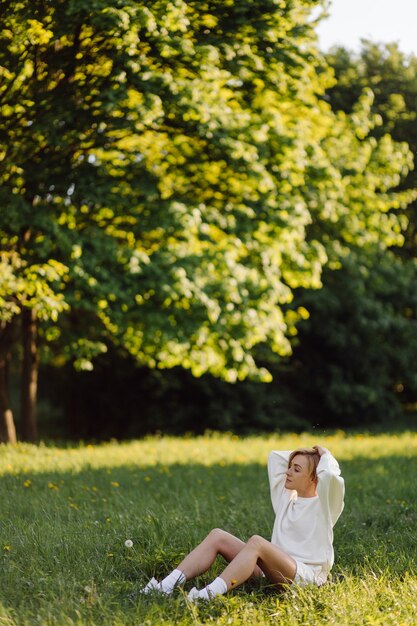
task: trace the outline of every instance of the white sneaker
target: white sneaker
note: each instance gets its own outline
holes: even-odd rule
[[[200,590],[196,589],[198,588],[193,587],[188,594],[187,599],[192,602],[197,602],[201,600],[208,601],[210,599],[205,596],[200,595]]]
[[[164,593],[159,582],[154,578],[152,578],[147,584],[144,588],[141,589],[140,593],[148,594],[154,592]]]

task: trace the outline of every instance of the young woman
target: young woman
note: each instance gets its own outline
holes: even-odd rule
[[[271,451],[268,461],[268,469],[272,503],[276,515],[271,542],[255,534],[245,543],[222,529],[215,529],[160,583],[153,578],[142,590],[143,594],[156,591],[170,595],[176,586],[208,570],[220,553],[229,563],[220,576],[200,591],[194,588],[187,594],[190,600],[202,599],[208,600],[240,585],[252,576],[264,576],[278,586],[295,583],[300,585],[311,584],[321,585],[325,582],[334,560],[333,541],[333,527],[342,512],[344,504],[344,483],[337,461],[328,450],[318,445],[311,448],[303,448],[292,451]]]

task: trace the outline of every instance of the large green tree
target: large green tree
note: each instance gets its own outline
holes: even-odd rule
[[[417,110],[416,106],[417,90],[417,56],[403,53],[396,43],[382,45],[364,40],[360,52],[356,53],[341,47],[335,48],[326,56],[335,73],[336,82],[326,93],[333,110],[341,110],[350,115],[364,88],[371,89],[374,95],[371,110],[372,114],[378,116],[379,122],[372,130],[372,135],[377,138],[388,132],[394,140],[407,142],[415,158],[417,147]],[[417,233],[417,202],[413,202],[408,205],[406,212],[408,219],[404,244],[401,249],[400,254],[409,258],[416,257]],[[399,188],[417,187],[417,170],[414,166],[400,183]]]
[[[207,371],[231,381],[251,376],[270,381],[270,374],[256,362],[257,347],[266,346],[277,355],[288,355],[297,320],[309,313],[293,304],[294,289],[319,287],[322,268],[340,241],[396,240],[402,225],[388,210],[408,203],[410,194],[390,194],[390,188],[410,165],[409,149],[385,136],[377,140],[368,137],[367,104],[363,100],[353,116],[335,115],[323,98],[331,77],[316,46],[311,11],[319,1],[233,0],[209,3],[160,0],[152,3],[101,0],[92,4],[83,0],[55,1],[2,1],[3,26],[0,64],[4,78],[0,93],[2,156],[0,163],[1,195],[0,240],[16,284],[26,276],[22,298],[17,288],[0,286],[0,293],[13,315],[7,323],[23,323],[25,387],[30,384],[23,423],[33,421],[36,380],[36,320],[43,319],[43,337],[55,340],[56,352],[83,367],[90,367],[92,357],[112,342],[124,347],[140,362],[151,367],[184,366],[198,376]]]
[[[341,268],[337,270],[326,269],[323,276],[323,288],[318,291],[307,290],[298,296],[298,301],[310,310],[310,318],[299,325],[298,345],[294,347],[290,373],[285,380],[299,401],[296,412],[307,417],[311,424],[334,427],[358,427],[404,423],[404,412],[415,400],[417,389],[417,375],[415,364],[417,293],[414,287],[417,280],[417,265],[405,262],[394,253],[375,250],[357,250],[344,258]]]
[[[310,310],[311,318],[299,326],[299,341],[294,352],[290,382],[310,408],[312,420],[334,425],[355,425],[401,419],[403,412],[416,405],[417,389],[414,349],[417,339],[415,286],[417,278],[416,247],[416,204],[414,200],[405,207],[388,211],[383,218],[401,224],[397,236],[382,243],[366,236],[359,248],[357,240],[351,240],[349,252],[339,255],[339,262],[329,266],[323,276],[323,288],[318,292],[306,291],[298,295],[297,302]],[[379,142],[389,134],[395,141],[406,141],[414,155],[417,147],[416,123],[417,59],[401,52],[396,44],[380,45],[364,41],[361,51],[356,53],[337,47],[326,56],[334,71],[337,80],[327,91],[326,97],[337,115],[353,116],[366,92],[371,92],[371,98],[367,97],[369,120],[374,120],[369,129],[369,138]],[[417,174],[414,166],[403,172],[399,160],[396,169],[382,179],[395,191],[417,186]],[[350,190],[362,201],[366,189],[353,185]],[[369,172],[374,181],[381,176],[380,164],[374,162],[373,173]],[[371,200],[369,217],[374,221],[382,219],[378,211],[373,211]],[[388,244],[392,251],[384,251]],[[323,327],[323,319],[329,320]]]

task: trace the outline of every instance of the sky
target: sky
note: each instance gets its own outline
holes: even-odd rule
[[[417,0],[331,0],[331,5],[329,11],[330,16],[320,24],[317,30],[319,37],[319,45],[324,51],[333,45],[338,44],[356,51],[360,50],[360,38],[366,38],[378,43],[398,42],[401,51],[407,54],[412,53],[417,56]]]

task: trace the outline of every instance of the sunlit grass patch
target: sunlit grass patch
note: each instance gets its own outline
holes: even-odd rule
[[[15,448],[0,445],[0,624],[96,624],[102,626],[121,624],[322,624],[415,624],[416,604],[416,550],[417,495],[413,487],[417,466],[417,436],[414,432],[395,436],[347,435],[341,432],[322,437],[290,435],[240,438],[227,434],[193,438],[154,437],[140,441],[63,447],[19,445]],[[345,510],[335,530],[336,561],[331,581],[321,589],[310,588],[278,594],[265,584],[250,583],[205,607],[189,607],[180,591],[171,598],[139,598],[137,591],[151,576],[162,577],[212,528],[219,526],[245,539],[255,532],[269,538],[273,520],[268,490],[266,459],[271,448],[288,448],[319,443],[330,448],[340,462],[347,486]],[[222,570],[220,558],[211,573],[200,577],[196,586],[203,585]]]

